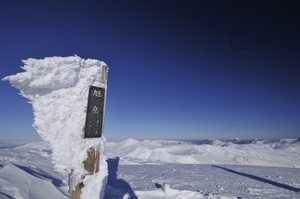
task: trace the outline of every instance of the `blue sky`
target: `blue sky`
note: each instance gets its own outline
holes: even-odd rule
[[[110,139],[122,139],[130,137],[140,139],[196,139],[229,138],[265,138],[300,137],[300,46],[299,3],[295,1],[279,2],[260,1],[256,3],[252,1],[156,1],[120,1],[28,1],[24,2],[4,0],[0,8],[0,58],[1,62],[0,69],[1,78],[21,72],[22,60],[29,58],[41,58],[53,56],[70,56],[75,54],[83,58],[91,58],[105,61],[110,68],[108,85],[105,136]],[[32,127],[33,117],[31,105],[7,82],[1,81],[0,86],[1,91],[0,116],[0,139],[37,139],[38,135]]]

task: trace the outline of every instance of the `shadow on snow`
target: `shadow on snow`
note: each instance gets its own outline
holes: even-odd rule
[[[129,183],[122,179],[118,179],[117,176],[118,167],[119,163],[119,157],[115,157],[117,158],[111,158],[107,159],[108,167],[108,181],[106,187],[105,193],[105,197],[103,197],[107,199],[110,198],[119,199],[123,199],[123,197],[127,194],[129,199],[138,199],[138,197],[136,196]]]
[[[38,178],[43,179],[51,180],[52,184],[57,187],[60,187],[62,183],[63,184],[62,180],[58,179],[48,175],[42,171],[37,172],[30,169],[30,168],[14,164],[13,165],[26,172]]]
[[[297,192],[300,192],[300,189],[298,188],[293,187],[285,184],[280,183],[270,180],[256,176],[249,174],[235,171],[224,167],[213,165],[211,166],[214,167],[219,168],[232,173],[246,177],[262,182],[270,184],[274,186],[275,186],[289,190]]]
[[[13,197],[9,196],[9,195],[2,192],[0,192],[0,197],[1,195],[5,196],[5,199],[7,198],[8,199],[15,199]],[[0,198],[2,198],[1,196]]]

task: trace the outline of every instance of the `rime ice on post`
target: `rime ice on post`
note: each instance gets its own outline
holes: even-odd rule
[[[84,199],[103,198],[105,185],[107,180],[107,165],[103,154],[105,141],[105,138],[102,133],[104,128],[105,102],[107,86],[107,74],[108,70],[107,66],[104,62],[92,59],[83,59],[77,56],[71,56],[69,57],[50,57],[43,59],[32,59],[24,60],[24,68],[25,72],[3,78],[3,80],[8,80],[16,88],[20,90],[21,95],[29,99],[33,107],[34,117],[34,127],[42,138],[49,146],[52,150],[52,158],[54,163],[55,169],[61,172],[68,172],[70,175],[70,194],[77,185],[81,185],[82,191],[80,198]],[[99,104],[98,100],[92,105],[92,109],[89,109],[88,104],[89,93],[94,97],[102,100]],[[97,135],[87,139],[84,131],[87,129],[96,130],[91,133]],[[85,120],[89,113],[98,115],[90,120]],[[90,93],[90,88],[96,88]],[[91,120],[92,126],[85,126],[90,124]],[[89,161],[91,159],[93,163]]]

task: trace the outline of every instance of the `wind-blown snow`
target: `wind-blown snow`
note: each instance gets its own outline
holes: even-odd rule
[[[106,88],[107,86],[106,82],[100,78],[101,71],[106,65],[104,62],[92,59],[83,59],[77,56],[72,56],[68,57],[50,57],[43,59],[32,59],[24,60],[24,68],[25,72],[3,78],[2,80],[8,80],[16,88],[20,90],[21,95],[29,99],[32,105],[34,114],[34,121],[33,125],[39,134],[52,150],[52,157],[55,169],[61,172],[73,172],[77,179],[86,174],[82,163],[87,157],[87,151],[91,146],[100,152],[100,163],[101,173],[83,179],[90,182],[91,186],[85,186],[82,194],[82,198],[97,198],[95,193],[104,187],[106,183],[107,167],[103,153],[106,139],[103,136],[99,139],[83,139],[83,130],[85,123],[85,111],[87,104],[88,92],[90,85]]]

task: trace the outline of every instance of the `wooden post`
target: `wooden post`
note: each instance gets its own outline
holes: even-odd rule
[[[106,104],[106,90],[102,88],[98,88],[99,90],[95,87],[91,87],[90,90],[87,110],[87,114],[84,139],[99,139],[103,135],[104,127],[105,106]],[[92,175],[100,171],[100,163],[99,165],[100,158],[100,152],[92,147],[87,150],[87,159],[83,162],[84,168],[88,173],[88,175]],[[74,189],[70,190],[70,199],[81,199],[82,190],[85,185],[82,182],[85,176],[81,176],[80,181],[76,185]],[[101,71],[100,78],[100,83],[106,85],[107,85],[108,71],[108,67],[103,67]],[[93,102],[89,109],[90,98],[94,93],[97,99],[98,96],[101,104]],[[99,113],[101,117],[95,117],[89,120],[88,119],[88,114],[92,114],[90,112],[94,114]],[[90,109],[95,107],[96,105],[97,109]],[[103,92],[105,93],[100,93]]]
[[[89,172],[89,175],[92,175],[98,172],[99,171],[99,167],[100,153],[93,148],[92,147],[87,151],[88,158],[84,161],[83,162],[85,170]],[[83,189],[84,185],[83,182],[79,182],[75,187],[75,188],[71,193],[70,199],[81,199],[82,187]],[[85,177],[86,176],[82,176],[80,180],[82,181]]]

